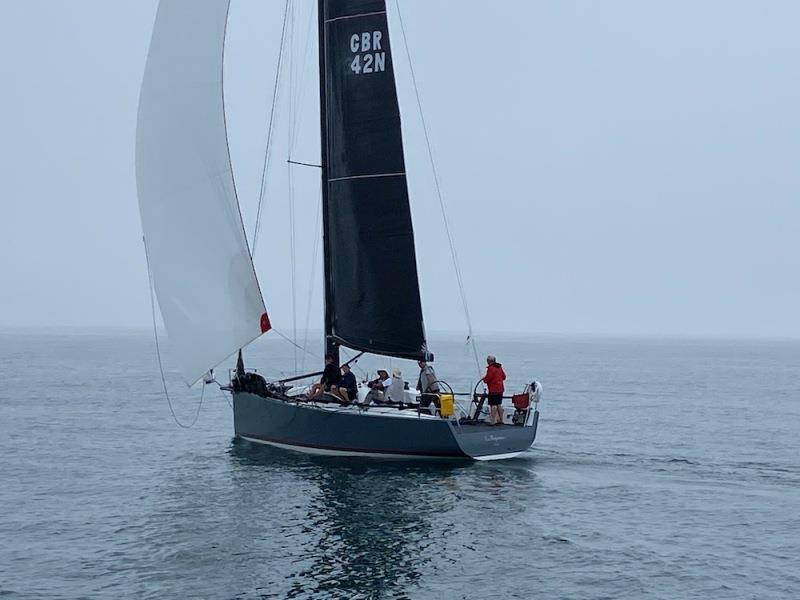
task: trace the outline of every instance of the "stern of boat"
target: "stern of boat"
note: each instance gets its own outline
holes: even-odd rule
[[[505,423],[501,425],[492,425],[480,419],[482,405],[477,396],[472,400],[475,404],[472,417],[459,419],[452,422],[453,433],[456,440],[464,454],[476,460],[501,460],[515,457],[530,448],[535,441],[539,417],[538,405],[541,397],[542,387],[538,381],[534,381],[527,385],[522,393],[511,396],[512,407],[504,407]]]

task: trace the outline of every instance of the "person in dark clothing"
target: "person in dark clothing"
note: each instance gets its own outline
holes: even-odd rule
[[[504,386],[503,381],[507,378],[501,364],[497,362],[495,356],[489,355],[487,358],[487,371],[482,380],[486,385],[488,393],[487,397],[490,413],[490,423],[496,425],[503,425],[503,420],[502,398],[504,391]]]
[[[332,354],[325,354],[325,366],[319,383],[313,385],[309,397],[313,399],[321,396],[325,392],[330,392],[337,394],[339,384],[341,380],[341,376],[339,366],[335,364]]]
[[[341,368],[342,374],[338,389],[339,396],[346,402],[351,402],[357,400],[358,388],[356,378],[352,372],[348,364],[344,364]]]

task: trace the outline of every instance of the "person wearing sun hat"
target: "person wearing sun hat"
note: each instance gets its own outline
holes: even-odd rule
[[[385,389],[384,394],[387,401],[402,404],[405,398],[405,384],[402,378],[402,371],[398,368],[394,368],[392,371],[392,375],[391,384],[389,385],[384,384]]]
[[[387,386],[391,384],[391,378],[387,369],[380,368],[376,370],[378,377],[375,379],[367,382],[367,386],[371,389],[377,390],[382,392],[385,388]]]
[[[377,370],[378,377],[375,379],[367,382],[367,386],[370,390],[365,399],[366,404],[372,403],[379,404],[385,401],[384,391],[392,382],[388,370],[381,368]]]

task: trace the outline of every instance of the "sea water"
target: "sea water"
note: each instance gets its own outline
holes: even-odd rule
[[[538,436],[534,448],[516,460],[488,463],[436,463],[312,457],[234,440],[229,397],[207,385],[195,426],[186,429],[175,424],[161,386],[152,337],[142,334],[14,333],[0,334],[0,597],[26,598],[796,598],[800,592],[800,342],[785,341],[562,338],[540,336],[480,339],[480,350],[495,354],[506,369],[510,392],[536,377],[544,387]],[[270,376],[320,368],[319,362],[272,335],[245,352],[248,365]],[[432,339],[439,377],[468,392],[478,377],[472,350],[457,338]],[[166,348],[166,379],[177,419],[185,425],[193,422],[201,391],[185,389]],[[355,372],[361,380],[387,360],[361,360]],[[416,366],[395,360],[408,380],[415,382]]]

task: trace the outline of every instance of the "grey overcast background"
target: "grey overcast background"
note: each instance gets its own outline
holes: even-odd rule
[[[457,1],[401,0],[400,5],[476,331],[800,337],[800,68],[800,3],[793,1]],[[2,186],[0,327],[148,327],[150,308],[134,175],[136,103],[157,2],[146,0],[4,1],[0,32],[0,163]],[[303,62],[310,1],[297,1],[293,10],[292,69],[285,69],[267,191],[266,215],[255,259],[271,318],[281,328],[321,326],[320,267],[312,274],[318,194],[317,172],[300,166],[293,169],[296,230],[297,307],[293,317],[290,282],[287,158],[290,122],[295,124],[294,160],[318,161],[314,47]],[[253,229],[284,1],[232,0],[226,59],[226,95],[234,170],[249,235]],[[429,330],[464,331],[464,322],[420,128],[393,3],[390,19],[403,108],[426,324]]]

